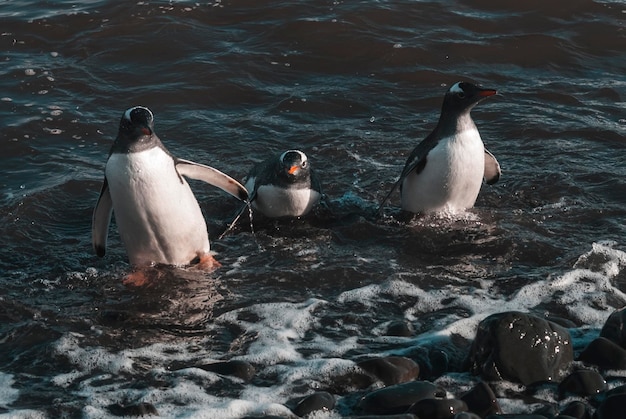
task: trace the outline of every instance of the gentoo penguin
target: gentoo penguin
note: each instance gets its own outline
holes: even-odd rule
[[[106,164],[104,182],[93,214],[92,225],[93,246],[97,256],[104,257],[111,215],[114,211],[119,232],[131,264],[137,268],[156,264],[185,265],[198,262],[201,267],[210,268],[218,264],[211,255],[206,223],[198,202],[184,177],[200,180],[216,186],[244,202],[248,197],[247,190],[240,183],[223,173],[211,167],[174,157],[166,149],[154,131],[154,119],[151,110],[141,106],[135,106],[125,111],[121,119],[118,135],[113,144]]]
[[[288,150],[279,155],[273,156],[253,166],[246,178],[245,183],[246,188],[250,193],[250,201],[252,208],[271,218],[288,217],[299,217],[307,214],[319,202],[322,195],[320,183],[315,172],[311,169],[306,155],[300,150]]]
[[[485,149],[478,131],[470,115],[472,108],[482,100],[497,93],[496,90],[481,88],[467,82],[458,82],[451,86],[445,95],[438,124],[435,128],[411,153],[398,180],[382,202],[378,210],[380,214],[385,203],[400,184],[401,206],[404,211],[423,214],[444,212],[451,213],[463,211],[474,206],[484,177],[487,184],[497,183],[501,174],[499,163],[491,153]]]
[[[252,167],[245,179],[245,185],[250,195],[248,201],[253,209],[270,218],[300,217],[309,213],[314,206],[318,204],[322,196],[321,185],[315,172],[311,169],[306,155],[300,150],[288,150],[280,154],[274,155]],[[234,226],[246,208],[246,206],[242,206],[230,224],[220,237],[225,236]]]

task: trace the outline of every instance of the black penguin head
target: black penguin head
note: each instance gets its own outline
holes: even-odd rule
[[[122,153],[137,152],[151,148],[157,145],[161,145],[160,141],[154,132],[154,117],[152,113],[148,108],[141,106],[134,106],[125,111],[120,121],[118,134],[110,152]]]
[[[154,117],[152,113],[148,108],[141,106],[134,106],[125,111],[120,121],[119,134],[133,139],[137,139],[143,136],[151,136],[154,131]]]
[[[450,87],[445,96],[442,111],[461,113],[469,112],[477,104],[481,101],[490,96],[494,95],[498,92],[493,89],[485,89],[468,82],[458,82]]]
[[[281,154],[279,158],[279,175],[283,176],[292,181],[296,181],[308,178],[310,171],[308,160],[306,155],[302,152],[298,150],[288,150]]]

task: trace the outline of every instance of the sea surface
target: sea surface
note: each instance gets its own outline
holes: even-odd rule
[[[115,415],[110,406],[150,403],[162,417],[235,418],[267,414],[287,415],[286,401],[322,389],[364,357],[407,354],[457,337],[472,341],[479,321],[492,313],[515,310],[570,320],[575,353],[597,335],[608,315],[626,304],[626,4],[621,1],[460,0],[456,1],[256,1],[3,1],[0,11],[0,418],[106,418]],[[105,163],[123,111],[137,104],[152,109],[157,133],[173,155],[210,165],[242,180],[253,164],[272,154],[295,148],[304,151],[323,182],[326,206],[305,219],[274,221],[254,219],[254,233],[246,221],[218,240],[240,204],[216,188],[196,181],[191,184],[206,216],[219,269],[209,274],[192,268],[162,268],[150,287],[125,287],[122,279],[131,270],[114,224],[111,229],[107,256],[99,260],[91,246],[91,215],[102,183]],[[499,90],[471,112],[486,146],[499,160],[503,173],[499,184],[483,186],[475,208],[457,216],[404,217],[396,193],[380,218],[372,215],[400,173],[410,150],[435,127],[445,90],[461,79]],[[257,371],[251,381],[204,370],[198,366],[226,360],[248,361]],[[467,389],[479,379],[464,371],[451,371],[438,379],[449,388]],[[499,400],[505,413],[532,411],[532,406],[505,394]],[[317,418],[338,418],[352,413],[349,400],[336,393],[337,406]],[[389,337],[385,331],[398,321],[413,328],[411,337]]]

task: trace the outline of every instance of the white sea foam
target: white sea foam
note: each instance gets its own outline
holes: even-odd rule
[[[0,406],[5,407],[16,400],[19,396],[19,391],[13,387],[14,381],[13,375],[0,372]]]
[[[441,288],[423,289],[397,274],[380,283],[343,291],[332,302],[314,298],[299,302],[267,302],[236,309],[222,314],[207,326],[210,332],[235,325],[241,332],[227,357],[253,363],[261,377],[271,377],[271,385],[257,385],[197,368],[197,362],[224,359],[225,354],[211,352],[209,344],[199,346],[195,343],[162,343],[114,352],[100,347],[89,347],[87,336],[75,333],[64,335],[55,347],[57,353],[66,357],[76,370],[54,376],[53,383],[64,388],[73,388],[84,402],[83,415],[88,418],[109,417],[109,405],[131,401],[152,403],[163,417],[236,418],[248,415],[288,415],[285,401],[316,388],[327,388],[335,379],[354,370],[356,363],[345,354],[368,347],[373,343],[387,344],[392,349],[371,355],[400,354],[415,347],[444,341],[453,333],[473,340],[478,323],[490,314],[509,310],[540,311],[540,307],[557,304],[567,308],[571,317],[589,326],[572,330],[572,338],[579,346],[597,336],[598,330],[612,311],[606,296],[626,304],[626,296],[612,282],[624,272],[626,253],[615,248],[615,242],[598,242],[576,260],[571,269],[525,284],[506,298],[496,285],[497,279],[484,278],[469,284],[452,275]],[[324,327],[320,322],[332,307],[360,304],[364,311],[377,310],[381,304],[392,303],[397,300],[405,301],[404,318],[417,325],[426,317],[430,317],[429,330],[412,337],[386,337],[384,322],[365,332],[356,324],[337,319],[336,331],[328,336],[317,332]],[[129,388],[125,377],[144,373],[149,368],[148,374],[164,384],[150,388]],[[1,401],[7,405],[17,398],[18,392],[12,388],[13,377],[0,374],[0,387],[5,389]],[[472,377],[458,375],[439,378],[446,387],[468,389],[472,384]],[[529,407],[518,400],[502,398],[500,402],[504,412],[528,411]],[[223,387],[223,383],[234,383],[241,388],[236,395],[222,395],[214,389]],[[188,362],[190,367],[173,370],[167,368],[173,361]],[[332,419],[336,413],[320,413],[315,417]],[[337,332],[346,334],[344,339],[337,338]],[[517,393],[520,389],[511,387],[510,391]],[[501,382],[499,386],[516,385]]]

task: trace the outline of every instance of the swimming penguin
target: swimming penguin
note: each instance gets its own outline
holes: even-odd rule
[[[445,95],[438,124],[432,132],[412,151],[398,180],[383,200],[378,210],[379,215],[384,205],[399,184],[402,210],[422,214],[443,212],[454,213],[473,207],[479,193],[483,179],[489,184],[494,184],[499,180],[501,173],[500,164],[484,146],[478,131],[470,115],[472,108],[481,101],[496,94],[496,90],[481,88],[467,82],[458,82],[451,86]]]
[[[246,177],[245,184],[246,188],[250,193],[250,202],[253,208],[270,218],[289,217],[299,217],[307,214],[319,202],[322,195],[320,183],[315,172],[311,169],[306,155],[300,150],[288,150],[279,155],[272,156],[266,160],[255,165]]]
[[[299,150],[288,150],[280,154],[274,155],[263,161],[254,165],[246,177],[245,185],[250,194],[249,201],[253,209],[270,218],[297,217],[306,215],[319,203],[322,196],[321,184],[315,172],[311,168],[305,153]],[[228,233],[247,207],[243,206],[222,236]]]
[[[200,267],[209,268],[219,264],[212,258],[206,223],[199,205],[185,177],[200,180],[218,187],[242,201],[248,198],[247,190],[240,183],[223,173],[211,167],[174,157],[166,149],[154,131],[154,119],[151,110],[141,106],[135,106],[125,111],[121,119],[118,135],[113,144],[106,164],[104,182],[93,214],[92,225],[93,246],[97,256],[104,256],[112,212],[115,212],[116,223],[130,262],[135,267],[151,266],[155,264],[184,265],[198,262]]]

